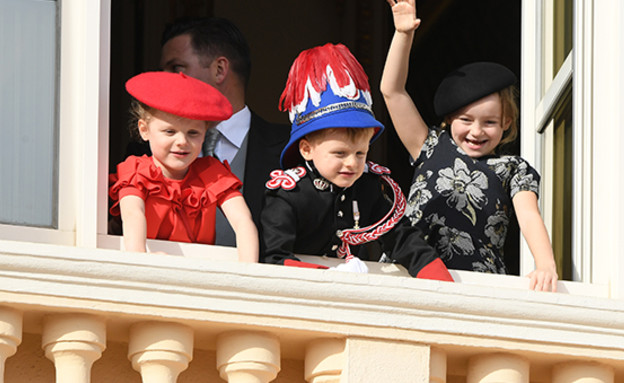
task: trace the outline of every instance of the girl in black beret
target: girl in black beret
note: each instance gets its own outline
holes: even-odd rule
[[[429,129],[405,88],[413,36],[420,23],[416,16],[415,0],[387,0],[392,9],[396,31],[389,50],[381,82],[381,90],[397,133],[411,156],[415,172],[409,195],[406,215],[410,217],[412,223],[423,230],[429,243],[434,246],[449,269],[460,269],[504,274],[503,249],[509,221],[516,215],[521,230],[533,254],[536,268],[529,276],[531,289],[543,291],[556,291],[557,275],[551,244],[537,205],[539,176],[527,161],[517,156],[502,156],[495,153],[499,145],[513,141],[517,134],[518,109],[515,100],[515,75],[502,65],[488,62],[479,62],[466,65],[450,73],[441,83],[434,98],[435,113],[444,119],[441,127]]]

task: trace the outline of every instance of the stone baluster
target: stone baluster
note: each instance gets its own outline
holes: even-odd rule
[[[135,323],[130,329],[128,357],[131,361],[134,369],[140,373],[144,383],[175,383],[180,373],[186,369],[193,356],[193,341],[194,335],[192,329],[182,324],[167,322],[150,322]]]
[[[100,358],[105,348],[106,336],[106,325],[104,320],[94,316],[82,314],[58,314],[45,317],[42,338],[42,344],[46,357],[54,362],[56,373],[56,383],[90,383],[91,368],[94,362]]]
[[[347,338],[345,352],[345,365],[341,378],[346,382],[428,382],[430,367],[430,347],[427,345],[414,343],[363,338]]]
[[[509,383],[529,383],[529,377],[530,363],[525,359],[516,355],[503,353],[488,354],[480,355],[470,358],[468,366],[467,383],[498,383],[502,382]]]
[[[552,383],[614,383],[614,370],[612,367],[592,362],[572,361],[555,365],[552,374]]]
[[[344,352],[345,348],[345,343],[344,339],[329,338],[325,339],[318,339],[311,342],[307,345],[305,353],[305,369],[304,374],[305,380],[309,383],[339,383],[343,368],[345,364]]]
[[[4,372],[6,359],[15,354],[17,347],[21,342],[22,338],[22,313],[16,310],[4,307],[0,308],[0,383],[4,383]]]
[[[430,372],[429,383],[446,383],[447,369],[447,358],[446,354],[443,350],[436,348],[431,347],[430,352]]]
[[[231,383],[266,383],[276,378],[280,368],[280,344],[277,337],[269,333],[245,331],[235,331],[219,335],[217,339],[217,368],[221,377]]]

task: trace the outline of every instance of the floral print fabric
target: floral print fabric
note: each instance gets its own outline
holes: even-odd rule
[[[412,224],[421,228],[428,243],[436,249],[448,268],[505,274],[506,270],[503,260],[503,250],[509,222],[514,218],[512,199],[517,192],[524,191],[531,191],[538,194],[539,184],[539,175],[525,160],[517,156],[486,156],[476,159],[471,158],[457,146],[446,131],[430,129],[429,134],[421,150],[420,156],[414,163],[415,173],[409,194],[406,213]]]

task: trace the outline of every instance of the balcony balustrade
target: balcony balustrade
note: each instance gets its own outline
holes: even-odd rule
[[[314,383],[345,382],[524,383],[611,383],[624,381],[624,301],[603,296],[604,288],[562,281],[559,294],[528,291],[526,278],[453,273],[457,283],[422,280],[401,276],[401,271],[388,265],[371,265],[372,274],[355,274],[329,270],[301,269],[259,264],[242,264],[225,260],[227,250],[217,247],[206,247],[216,253],[203,258],[129,253],[118,251],[0,241],[0,375],[5,382],[118,382],[171,383],[175,382]]]

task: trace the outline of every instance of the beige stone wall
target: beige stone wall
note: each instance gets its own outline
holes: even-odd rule
[[[614,383],[624,381],[624,301],[600,297],[601,291],[582,284],[562,283],[559,293],[528,291],[525,278],[479,275],[455,273],[456,283],[422,280],[396,275],[347,273],[331,270],[316,270],[183,257],[0,241],[0,357],[6,358],[5,382],[34,383],[143,382],[162,383],[145,377],[151,372],[167,378],[161,382],[220,382],[229,374],[231,383],[248,381],[234,378],[240,371],[254,375],[258,382],[358,383],[368,381],[456,383],[488,383],[495,381],[531,383],[568,382]]]

